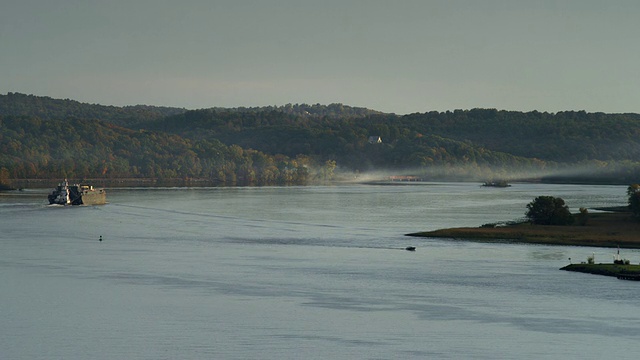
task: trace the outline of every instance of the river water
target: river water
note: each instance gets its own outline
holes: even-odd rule
[[[479,359],[636,358],[640,350],[640,283],[558,270],[573,258],[576,263],[595,252],[596,262],[611,261],[614,249],[454,241],[405,237],[405,233],[457,226],[473,226],[522,218],[528,202],[541,195],[561,196],[572,210],[626,204],[626,186],[515,184],[509,188],[484,188],[472,183],[423,183],[399,186],[353,185],[315,187],[108,189],[109,205],[86,207],[46,206],[46,189],[0,195],[0,359],[396,359],[400,358]],[[640,251],[622,249],[622,256],[639,263]],[[404,251],[405,246],[416,246],[416,252]]]

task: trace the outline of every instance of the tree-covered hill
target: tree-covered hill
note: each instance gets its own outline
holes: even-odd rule
[[[55,99],[48,97],[9,92],[5,95],[0,94],[0,115],[34,116],[43,120],[73,118],[93,119],[128,127],[144,127],[147,122],[186,112],[188,109],[181,108],[141,105],[118,107],[83,103],[68,99]],[[380,114],[380,112],[360,107],[353,107],[341,104],[322,105],[318,104],[313,105],[303,104],[289,104],[282,106],[224,108],[218,107],[210,109],[214,111],[242,114],[247,113],[273,112],[282,113],[297,117],[306,118],[328,117],[332,118],[361,117],[373,114]]]
[[[16,179],[103,178],[111,179],[126,178],[188,178],[207,179],[216,184],[246,185],[303,184],[316,175],[309,168],[309,164],[304,158],[292,159],[282,156],[272,156],[253,150],[246,150],[234,145],[228,147],[216,140],[192,140],[169,134],[129,129],[94,120],[71,119],[63,120],[52,119],[47,121],[32,117],[0,116],[0,180]]]
[[[315,104],[314,105],[304,104],[287,104],[283,106],[275,106],[253,107],[227,108],[215,107],[208,110],[226,112],[256,113],[265,112],[278,112],[304,118],[318,118],[325,117],[337,119],[342,118],[350,118],[363,117],[375,114],[382,114],[382,112],[360,107],[353,107],[337,103],[327,105]]]
[[[465,143],[469,146],[516,156],[563,163],[572,163],[592,160],[607,161],[640,160],[640,114],[612,114],[577,112],[560,112],[555,114],[536,112],[499,111],[492,109],[457,110],[452,112],[433,112],[400,116],[392,114],[374,114],[361,117],[323,118],[311,118],[292,115],[278,110],[243,112],[210,109],[186,112],[145,124],[147,128],[169,132],[191,137],[215,137],[228,144],[234,143],[267,151],[287,153],[298,151],[308,152],[312,142],[318,143],[317,137],[329,136],[349,144],[356,144],[367,140],[368,136],[380,136],[385,144],[393,144],[422,136],[435,136]]]
[[[230,109],[222,108],[191,110],[142,106],[124,108],[83,104],[73,101],[11,93],[0,97],[0,164],[14,177],[56,177],[73,172],[85,177],[105,176],[118,177],[196,177],[219,179],[226,183],[274,183],[303,182],[312,178],[330,178],[334,167],[345,174],[360,174],[377,171],[388,171],[395,174],[413,174],[425,178],[443,178],[459,180],[477,180],[495,177],[513,179],[559,175],[560,170],[573,181],[638,182],[640,175],[640,115],[591,113],[570,111],[555,113],[500,111],[493,109],[477,109],[419,113],[402,116],[342,105],[293,105]],[[569,167],[578,167],[570,177]],[[69,159],[75,159],[73,168]]]
[[[492,150],[505,152],[519,156],[537,158],[550,161],[569,163],[591,160],[611,161],[632,160],[640,159],[640,114],[619,114],[587,113],[583,111],[568,111],[555,113],[500,111],[493,109],[473,109],[468,111],[459,110],[441,113],[435,112],[409,115],[401,118],[402,125],[426,133],[433,133],[445,137],[462,141],[468,141]]]
[[[36,117],[42,120],[77,118],[84,119],[93,119],[124,126],[134,126],[152,120],[156,120],[168,116],[183,113],[187,109],[141,105],[121,107],[82,103],[68,99],[55,99],[47,97],[10,92],[6,95],[0,95],[0,115],[8,116],[10,115]]]
[[[640,157],[640,114],[610,114],[578,112],[560,112],[555,114],[535,112],[498,111],[494,109],[457,110],[452,112],[433,112],[400,116],[392,114],[373,114],[362,117],[316,118],[300,117],[274,110],[269,111],[237,112],[210,109],[186,112],[148,123],[149,128],[195,139],[215,138],[228,145],[233,144],[270,153],[280,153],[292,156],[304,154],[325,159],[335,159],[340,166],[359,171],[369,171],[373,169],[396,169],[407,167],[429,173],[429,167],[446,165],[497,168],[504,172],[524,168],[554,170],[558,167],[580,164],[584,169],[578,176],[605,176],[607,181],[618,179],[622,182],[634,177],[638,170],[637,162]],[[368,144],[369,136],[380,136],[383,144]]]
[[[501,168],[506,166],[525,167],[539,165],[538,161],[492,150],[466,142],[450,139],[434,134],[423,134],[404,124],[401,117],[383,114],[358,117],[331,118],[327,117],[317,118],[300,117],[278,111],[235,112],[208,109],[187,112],[147,124],[148,129],[176,134],[189,139],[217,139],[228,145],[234,144],[272,154],[280,153],[291,157],[304,154],[320,161],[335,160],[341,168],[353,171],[394,170],[406,169],[422,172],[429,166],[442,167],[446,165]],[[369,137],[382,137],[382,143],[370,143]]]

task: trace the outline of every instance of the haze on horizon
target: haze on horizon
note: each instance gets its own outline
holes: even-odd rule
[[[10,0],[4,3],[0,15],[0,93],[15,92],[117,106],[142,104],[191,108],[281,105],[289,103],[340,103],[400,114],[478,108],[492,108],[522,111],[548,111],[581,110],[611,113],[640,112],[640,77],[637,16],[640,12],[640,2],[628,0],[606,2],[593,0],[539,1],[469,0],[435,1],[329,0],[320,2],[287,0],[246,1],[186,0],[80,1]]]

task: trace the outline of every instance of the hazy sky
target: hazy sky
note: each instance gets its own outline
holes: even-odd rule
[[[0,6],[0,93],[16,92],[111,105],[146,104],[194,108],[278,105],[290,103],[340,103],[400,114],[481,107],[527,111],[585,110],[591,112],[640,112],[640,1],[596,0],[501,0],[393,0],[282,0],[278,1],[210,0],[3,0]]]

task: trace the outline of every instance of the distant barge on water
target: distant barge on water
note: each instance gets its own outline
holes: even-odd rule
[[[512,186],[506,181],[504,180],[499,180],[497,181],[488,181],[483,183],[482,186],[487,187],[496,187],[503,188]]]
[[[97,205],[106,204],[106,191],[102,188],[94,188],[93,186],[76,184],[70,185],[66,178],[63,182],[59,183],[57,187],[48,195],[49,204],[68,205]]]

